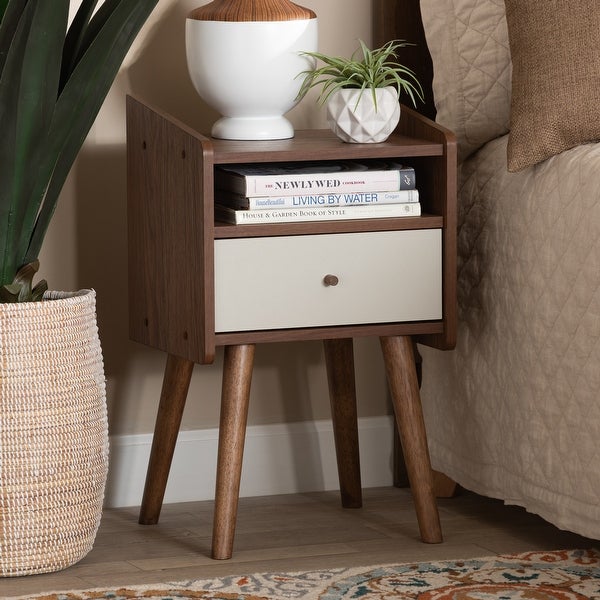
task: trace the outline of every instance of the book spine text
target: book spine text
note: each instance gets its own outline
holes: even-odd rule
[[[224,193],[217,196],[219,202],[233,208],[254,210],[258,209],[311,207],[364,205],[389,204],[419,202],[419,190],[411,189],[392,192],[357,192],[277,196],[246,197],[238,195]]]
[[[236,210],[219,205],[215,205],[215,217],[223,221],[238,224],[259,224],[329,220],[340,220],[374,218],[384,218],[410,216],[418,216],[422,213],[420,203],[407,203],[371,206],[366,205],[313,208],[293,208],[254,210]]]
[[[239,193],[248,197],[261,196],[309,194],[356,192],[391,191],[414,188],[414,173],[410,169],[401,169],[350,171],[331,173],[279,174],[263,175],[247,175],[232,177],[224,173],[219,173],[217,180],[217,187]]]

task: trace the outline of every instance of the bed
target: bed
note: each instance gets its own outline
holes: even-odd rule
[[[600,143],[600,13],[595,0],[553,1],[511,0],[374,0],[375,42],[398,38],[417,43],[402,59],[416,70],[428,90],[427,102],[421,111],[456,132],[459,147],[458,255],[458,339],[455,351],[443,353],[420,346],[423,362],[422,398],[433,467],[465,488],[521,506],[565,530],[600,540]]]

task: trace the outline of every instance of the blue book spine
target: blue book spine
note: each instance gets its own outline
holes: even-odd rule
[[[247,209],[251,210],[279,208],[306,208],[315,207],[390,204],[419,202],[419,192],[415,189],[409,189],[392,192],[352,192],[338,193],[274,196],[249,197],[217,191],[215,198],[219,203],[237,209]]]

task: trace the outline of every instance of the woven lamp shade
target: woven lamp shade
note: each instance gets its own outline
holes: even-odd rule
[[[229,21],[233,22],[250,21],[284,21],[298,19],[312,19],[317,17],[312,10],[299,6],[288,0],[215,0],[209,4],[191,11],[189,18],[197,20],[214,21]]]
[[[0,305],[0,576],[16,576],[57,571],[76,563],[91,550],[100,521],[108,466],[108,435],[103,362],[96,323],[95,294],[92,289],[72,294],[50,292],[43,301]]]

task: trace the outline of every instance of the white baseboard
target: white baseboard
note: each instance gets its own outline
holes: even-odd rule
[[[240,497],[330,490],[339,488],[332,427],[331,421],[321,421],[255,426],[247,427]],[[214,499],[218,429],[180,432],[172,464],[164,502],[168,503]],[[112,507],[137,506],[141,501],[152,439],[151,434],[112,436],[109,476],[106,493],[106,505]],[[359,435],[362,484],[364,488],[392,485],[393,418],[389,416],[359,418]]]

